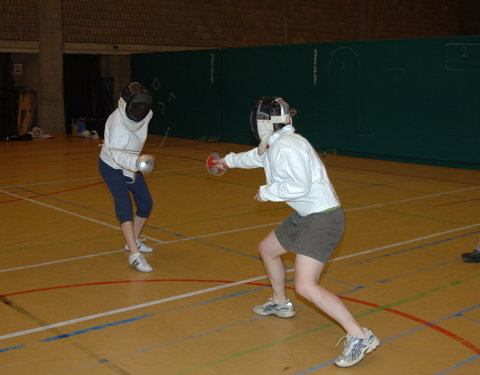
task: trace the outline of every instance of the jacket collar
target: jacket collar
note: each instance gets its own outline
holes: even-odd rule
[[[268,145],[270,146],[271,145],[282,135],[289,134],[293,134],[295,131],[295,127],[294,129],[293,125],[287,125],[282,128],[278,130],[272,134],[268,141]]]

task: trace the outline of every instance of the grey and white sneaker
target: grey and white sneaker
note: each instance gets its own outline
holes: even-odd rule
[[[153,271],[153,269],[145,259],[143,255],[139,252],[138,252],[129,256],[129,262],[130,266],[141,272],[149,272]]]
[[[349,335],[342,337],[339,341],[336,346],[338,346],[343,339],[346,338],[343,351],[335,360],[335,364],[340,367],[350,367],[358,363],[364,358],[365,354],[369,354],[379,346],[380,342],[378,338],[369,330],[367,328],[363,328],[365,335],[363,339]]]
[[[149,253],[153,252],[153,248],[145,244],[143,239],[136,239],[137,249],[141,252],[145,253]],[[129,250],[128,244],[125,244],[125,250]]]
[[[273,297],[268,299],[268,302],[262,305],[256,306],[253,308],[254,313],[264,316],[274,314],[279,317],[286,318],[292,317],[295,315],[295,311],[293,305],[289,299],[279,304],[274,303]]]

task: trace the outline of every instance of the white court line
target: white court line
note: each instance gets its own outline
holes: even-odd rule
[[[88,178],[74,179],[64,180],[50,181],[38,183],[24,184],[16,185],[4,186],[0,186],[0,189],[9,188],[17,188],[34,186],[38,186],[54,184],[62,183],[77,182],[99,179],[101,178],[99,177],[92,177]]]
[[[350,258],[379,251],[390,248],[427,239],[458,231],[469,229],[480,226],[480,223],[476,223],[468,226],[462,227],[440,232],[425,236],[416,238],[409,240],[400,242],[393,244],[375,248],[339,257],[329,260],[329,262],[332,262]]]
[[[122,308],[82,317],[66,321],[40,327],[15,332],[0,336],[0,341],[11,338],[47,330],[103,317],[126,312],[160,304],[193,296],[207,293],[260,280],[265,279],[266,275],[260,276],[232,283],[224,284],[214,287],[199,290],[174,296]],[[342,257],[335,258],[330,261],[336,261],[357,256],[382,250],[388,248],[425,239],[460,230],[467,229],[480,225],[480,223],[476,224],[438,233],[399,243],[372,249]],[[294,267],[286,270],[287,273],[294,272]]]
[[[231,287],[267,278],[265,275],[233,283],[223,284],[219,286],[204,289],[157,300],[100,313],[82,317],[41,327],[20,331],[0,336],[0,340],[3,340],[15,337],[29,334],[68,325],[116,314],[143,308],[193,296]],[[480,225],[480,222],[476,224],[441,232],[426,236],[385,246],[372,249],[345,256],[331,259],[332,262],[357,256],[375,252],[389,248],[426,239],[453,232],[472,228]],[[213,236],[218,234],[210,234],[202,236],[187,238],[171,241],[168,243],[183,241],[203,237]],[[232,232],[254,228],[255,227],[251,227],[228,231]],[[98,255],[98,254],[75,258],[80,259]],[[117,251],[106,252],[101,254],[117,252],[123,250],[115,250]],[[287,273],[295,271],[292,268],[286,271]],[[265,224],[264,226],[268,226],[273,224]],[[56,263],[61,262],[59,259]]]
[[[416,200],[425,199],[438,196],[447,195],[454,193],[457,193],[471,190],[475,190],[480,189],[480,186],[476,186],[468,188],[439,193],[436,193],[428,195],[405,199],[376,204],[368,206],[353,208],[346,210],[347,212],[359,210],[367,208],[372,208],[389,204],[394,204],[407,202]]]
[[[0,270],[0,273],[21,270],[55,264],[73,261],[105,255],[111,254],[113,253],[124,252],[125,250],[123,249],[121,250],[115,250],[86,255],[77,257],[62,259],[46,262],[29,265],[22,266],[5,269]]]
[[[225,284],[192,292],[186,293],[149,302],[118,309],[112,310],[105,312],[78,318],[45,326],[35,328],[16,332],[0,336],[0,340],[3,340],[15,337],[29,334],[63,326],[73,324],[98,318],[121,313],[168,302],[189,297],[235,286],[264,279],[267,277],[265,276],[261,276],[232,283]]]
[[[28,198],[0,189],[0,193],[2,193],[36,204],[71,215],[88,221],[108,227],[117,230],[121,230],[121,227],[117,226],[104,222],[85,216],[48,204],[41,202]],[[159,243],[164,243],[164,241],[151,237],[142,235],[142,237],[155,241]]]
[[[68,258],[52,261],[30,265],[22,266],[6,269],[1,269],[0,273],[31,268],[72,261],[104,255],[115,253],[124,252],[125,248],[120,250],[114,250],[98,253],[81,256],[78,257]],[[186,237],[174,240],[168,241],[162,241],[161,244],[169,244],[211,237],[226,234],[255,229],[269,226],[274,225],[279,223],[268,223],[270,224],[265,224],[243,228],[239,228],[231,230],[190,237]],[[154,244],[151,246],[155,246],[158,244]]]
[[[468,226],[453,229],[401,242],[363,251],[339,257],[330,259],[329,262],[333,262],[358,256],[375,252],[394,247],[427,239],[454,232],[473,228],[480,225],[480,223],[476,223]],[[5,269],[1,269],[0,273],[26,269],[55,264],[73,261],[126,251],[123,249],[120,250],[114,250],[70,258],[63,259],[30,265],[16,267]],[[161,245],[166,245],[186,241],[201,239],[220,235],[233,233],[255,229],[279,224],[280,222],[276,223],[272,223],[248,227],[241,228],[191,237],[187,237],[169,241],[164,241]]]
[[[169,244],[226,234],[233,233],[266,227],[280,224],[280,222],[275,222],[266,224],[235,229],[233,230],[212,233],[199,236],[189,237],[179,239],[170,241],[163,241],[146,236],[141,236],[158,242],[156,244]],[[123,251],[123,249],[103,252],[77,257],[69,258],[53,261],[23,266],[0,270],[0,273],[32,268],[84,259]],[[437,193],[419,197],[387,202],[361,207],[346,209],[345,212],[349,212],[403,202],[429,198],[435,196],[444,195],[478,189],[479,186],[441,193]],[[75,216],[107,226],[119,230],[122,228],[116,226],[89,218],[78,214],[27,198],[12,193],[6,192],[0,189],[1,192],[38,204]],[[378,248],[378,250],[374,249],[337,258],[332,259],[329,261],[336,261],[363,254],[388,248],[397,246],[404,243],[399,243]],[[409,243],[424,239],[433,237],[447,233],[471,228],[479,224],[475,224],[470,226],[455,229],[403,242]]]
[[[37,183],[12,185],[0,186],[0,189],[11,188],[17,188],[34,186],[38,186],[54,184],[62,183],[77,182],[101,179],[99,175],[98,177],[89,177],[78,179],[74,179],[62,180],[42,182]],[[191,170],[198,170],[206,168],[204,167],[189,167],[191,168],[170,169],[166,169],[158,171],[153,171],[152,174],[156,174],[172,172],[179,172]]]

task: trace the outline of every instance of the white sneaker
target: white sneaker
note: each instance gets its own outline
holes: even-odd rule
[[[279,317],[284,318],[289,318],[295,316],[295,311],[293,305],[289,299],[279,304],[277,304],[273,301],[273,297],[268,299],[268,302],[262,305],[256,306],[253,308],[254,313],[265,316],[267,315],[274,314]]]
[[[335,364],[340,367],[350,367],[361,361],[365,355],[370,353],[378,347],[380,343],[379,339],[369,330],[366,328],[362,328],[366,337],[362,339],[349,335],[345,336],[340,339],[336,346],[345,338],[346,338],[343,351],[335,360]]]
[[[136,269],[137,271],[142,272],[149,272],[153,271],[153,269],[145,259],[141,253],[138,252],[129,256],[129,262],[130,266]]]
[[[137,248],[140,252],[146,253],[150,253],[153,252],[153,248],[145,244],[144,245],[143,239],[138,239],[136,240]],[[128,244],[125,244],[125,250],[129,250]]]

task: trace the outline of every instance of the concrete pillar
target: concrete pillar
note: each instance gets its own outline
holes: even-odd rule
[[[37,107],[38,113],[38,125],[46,134],[65,133],[64,99],[63,92],[63,38],[62,15],[62,0],[42,0],[38,5],[39,29],[39,83]]]
[[[377,31],[378,13],[381,11],[382,3],[377,0],[361,0],[360,7],[361,18],[360,21],[360,40],[372,40],[376,39],[377,34],[376,29]]]

